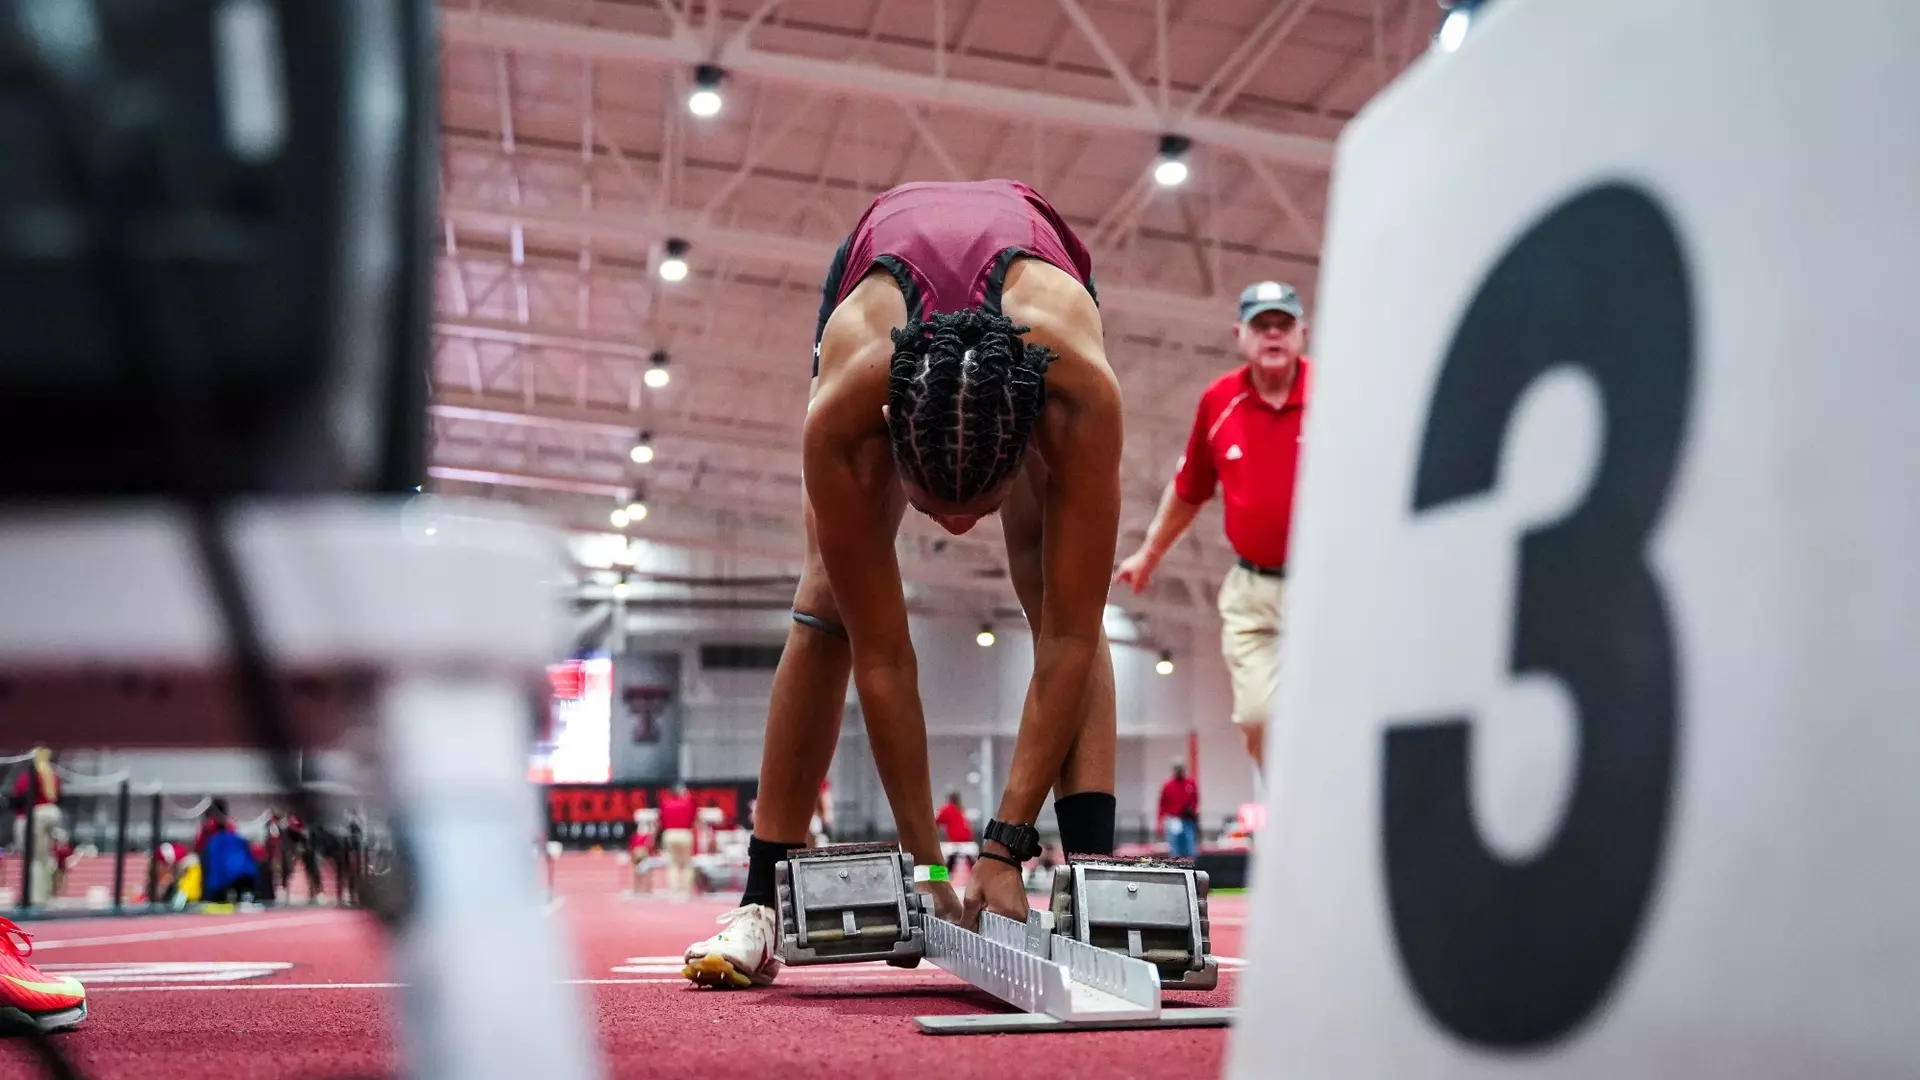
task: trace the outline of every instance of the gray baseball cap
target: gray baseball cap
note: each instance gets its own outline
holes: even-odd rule
[[[1280,310],[1298,319],[1304,318],[1304,306],[1296,290],[1290,285],[1275,281],[1263,281],[1247,286],[1240,295],[1238,306],[1238,321],[1244,323],[1264,312]]]

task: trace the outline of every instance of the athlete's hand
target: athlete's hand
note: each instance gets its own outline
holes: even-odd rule
[[[1026,890],[1021,872],[1017,868],[993,859],[982,858],[974,863],[965,902],[965,917],[961,925],[967,929],[977,931],[982,910],[987,910],[1025,924],[1029,908]]]
[[[945,921],[960,924],[964,917],[964,908],[961,898],[949,882],[916,882],[915,889],[928,896],[931,901],[933,915]]]
[[[1143,547],[1122,561],[1114,577],[1114,583],[1128,585],[1136,596],[1149,586],[1152,575],[1160,559]]]

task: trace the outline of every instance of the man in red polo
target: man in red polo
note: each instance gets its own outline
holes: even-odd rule
[[[1139,549],[1121,563],[1115,579],[1139,593],[1148,586],[1153,571],[1218,488],[1224,492],[1226,536],[1239,557],[1220,589],[1218,605],[1223,624],[1222,645],[1233,687],[1233,721],[1241,727],[1250,756],[1261,766],[1265,723],[1278,684],[1280,616],[1297,461],[1309,385],[1309,360],[1302,355],[1306,334],[1304,308],[1295,288],[1270,280],[1248,286],[1241,295],[1235,337],[1244,364],[1217,379],[1203,393],[1185,453]]]

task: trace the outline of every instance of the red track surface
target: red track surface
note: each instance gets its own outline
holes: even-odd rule
[[[939,1080],[1089,1077],[1114,1078],[1215,1077],[1223,1067],[1224,1029],[941,1037],[920,1035],[911,1020],[916,1014],[997,1012],[1005,1007],[932,966],[904,972],[874,964],[787,970],[772,988],[730,992],[693,989],[677,975],[676,957],[688,942],[707,935],[732,898],[677,904],[655,899],[623,900],[613,893],[618,877],[609,860],[569,858],[557,911],[575,940],[575,976],[588,984],[561,988],[592,1009],[609,1077],[749,1076],[793,1080],[938,1076]],[[379,934],[363,915],[319,908],[234,916],[170,916],[40,923],[36,959],[48,965],[198,962],[290,964],[267,972],[219,972],[216,981],[193,982],[188,971],[161,972],[156,982],[128,983],[88,977],[92,1018],[59,1041],[91,1077],[288,1079],[397,1075],[395,989],[392,980]],[[1215,947],[1223,956],[1239,956],[1241,901],[1222,896],[1213,903]],[[0,1078],[39,1076],[20,1046],[0,1044]],[[1168,996],[1170,1002],[1228,1005],[1234,975],[1228,973],[1219,992]],[[512,964],[513,941],[481,942]]]

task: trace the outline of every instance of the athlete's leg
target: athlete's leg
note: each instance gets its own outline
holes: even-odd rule
[[[780,966],[776,953],[778,932],[772,909],[776,903],[776,865],[789,850],[809,846],[809,829],[836,746],[851,672],[851,652],[818,550],[811,505],[805,507],[806,556],[793,607],[795,618],[775,674],[769,706],[746,885],[739,908],[724,918],[725,930],[687,947],[684,974],[700,984],[739,987],[772,982]],[[889,509],[897,526],[905,498],[897,496]]]
[[[1117,712],[1110,650],[1103,630],[1091,672],[1079,730],[1054,787],[1056,816],[1061,830],[1063,847],[1072,854],[1109,854],[1113,847]],[[1010,490],[1001,512],[1009,556],[1009,572],[1036,641],[1041,629],[1044,588],[1042,545],[1044,534],[1044,506],[1041,495],[1045,481],[1044,465],[1031,458]]]
[[[815,540],[814,518],[810,505],[805,510],[806,558],[792,609],[798,618],[792,623],[773,680],[757,797],[754,834],[760,840],[796,847],[806,846],[822,783],[830,767],[845,706],[851,668],[851,654]]]

